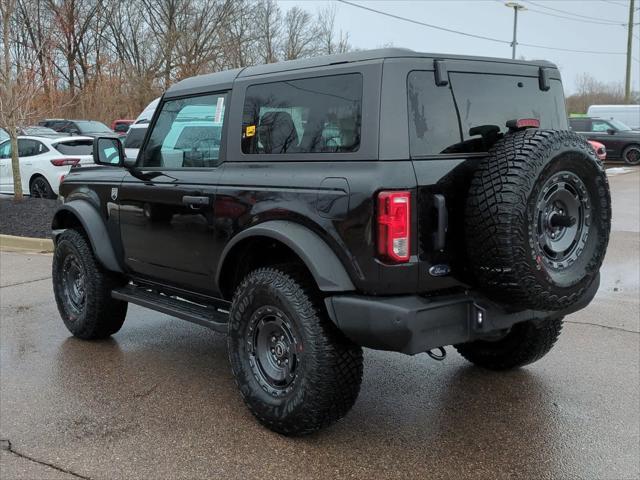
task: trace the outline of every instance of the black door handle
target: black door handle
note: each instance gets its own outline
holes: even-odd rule
[[[182,199],[183,204],[193,207],[197,207],[206,206],[210,204],[210,198],[207,196],[183,196]]]

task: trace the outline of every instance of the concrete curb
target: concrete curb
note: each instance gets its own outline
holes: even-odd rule
[[[18,251],[43,252],[50,253],[48,252],[53,252],[53,243],[52,239],[47,239],[24,237],[0,234],[0,250],[5,251]]]

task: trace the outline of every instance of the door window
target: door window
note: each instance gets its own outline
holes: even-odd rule
[[[243,114],[242,139],[242,151],[246,154],[330,153],[341,152],[356,152],[360,144],[362,89],[362,74],[356,73],[277,82],[250,86],[246,92]]]
[[[608,122],[599,120],[593,120],[591,126],[591,131],[594,132],[608,132],[606,131],[612,128],[612,127]]]
[[[141,167],[187,168],[208,167],[214,167],[219,164],[226,99],[226,94],[212,94],[200,96],[167,101],[162,104],[160,113],[152,131],[147,145],[139,160]]]
[[[28,139],[18,139],[18,153],[20,158],[27,157],[39,155],[48,151],[48,149],[40,142],[36,140]]]

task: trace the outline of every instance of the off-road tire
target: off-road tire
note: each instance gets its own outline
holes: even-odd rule
[[[79,231],[69,228],[58,236],[54,252],[52,270],[53,289],[59,312],[66,327],[74,336],[86,340],[103,339],[117,332],[122,326],[126,316],[128,303],[111,298],[111,291],[115,288],[123,285],[126,281],[116,274],[106,270],[99,264],[94,255],[88,239]],[[71,259],[83,272],[84,298],[81,307],[75,307],[71,299],[71,295],[67,289],[69,282],[63,278],[66,274],[65,270]]]
[[[640,164],[640,145],[633,144],[635,145],[630,145],[626,147],[623,151],[622,158],[627,165],[635,166]],[[633,158],[631,158],[634,151],[637,155]]]
[[[610,232],[611,202],[608,182],[602,163],[586,140],[573,132],[529,129],[504,135],[480,162],[472,180],[465,212],[466,245],[471,272],[479,289],[492,299],[518,308],[557,311],[568,307],[580,300],[597,276],[605,254]],[[551,188],[574,189],[576,193],[575,204],[582,227],[576,227],[570,255],[565,260],[554,262],[540,245],[545,234],[539,233],[541,201]]]
[[[346,338],[328,318],[322,300],[305,271],[285,266],[261,268],[249,273],[240,284],[234,295],[230,312],[228,343],[229,359],[236,383],[244,401],[253,415],[266,427],[280,434],[294,436],[310,434],[339,420],[351,409],[359,393],[363,371],[362,349]],[[279,311],[280,319],[285,318],[299,338],[299,346],[295,347],[297,368],[295,378],[288,387],[280,389],[272,387],[259,372],[256,351],[247,339],[259,334],[258,327],[254,327],[255,316],[265,309]]]
[[[509,370],[530,364],[540,359],[548,353],[554,345],[560,334],[562,327],[562,318],[551,318],[538,321],[528,321],[515,324],[506,335],[498,340],[479,340],[468,343],[455,345],[456,350],[468,361],[478,366],[492,370]]]
[[[57,197],[49,183],[45,177],[38,175],[33,178],[30,182],[29,187],[29,193],[31,197],[36,198],[55,199]]]

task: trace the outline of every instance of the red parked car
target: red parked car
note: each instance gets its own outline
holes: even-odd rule
[[[125,136],[127,133],[130,125],[134,123],[134,120],[128,119],[118,119],[113,121],[111,125],[111,129],[120,136]]]
[[[598,157],[601,161],[605,161],[606,159],[606,149],[605,145],[599,142],[591,140],[587,140],[592,146],[596,152],[596,153]]]

